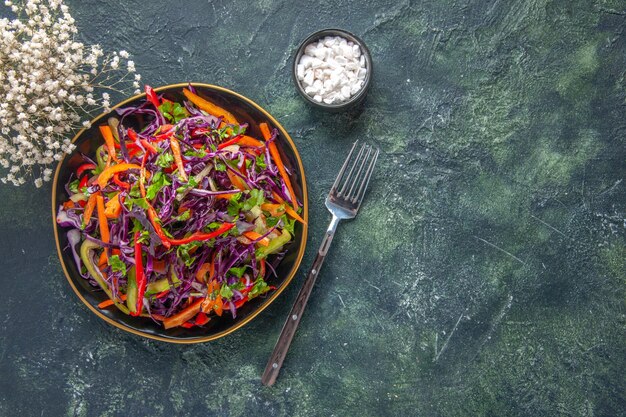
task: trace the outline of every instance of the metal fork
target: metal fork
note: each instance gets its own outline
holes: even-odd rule
[[[273,385],[277,377],[297,328],[318,275],[334,236],[337,226],[341,220],[354,218],[357,213],[362,202],[379,153],[378,149],[366,144],[362,145],[355,154],[357,148],[358,140],[353,146],[336,179],[325,201],[325,205],[332,214],[332,218],[316,257],[300,291],[285,323],[261,379],[262,383],[267,386]]]

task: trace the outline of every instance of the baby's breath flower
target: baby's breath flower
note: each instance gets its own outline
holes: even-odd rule
[[[115,81],[114,73],[121,78],[125,71],[120,69],[120,59],[126,61],[126,73],[134,73],[136,68],[127,51],[114,52],[107,55],[99,45],[85,45],[74,38],[78,30],[67,6],[60,0],[5,0],[4,4],[20,17],[12,20],[4,18],[0,19],[0,165],[4,171],[0,173],[0,181],[5,184],[21,185],[26,182],[25,177],[32,178],[36,187],[51,179],[52,171],[48,165],[60,160],[65,153],[72,152],[76,147],[69,141],[73,130],[79,127],[90,127],[89,118],[103,110],[110,110],[111,97],[107,91],[107,85],[121,85]],[[141,76],[135,73],[120,89],[110,89],[126,95],[131,89],[138,93]]]

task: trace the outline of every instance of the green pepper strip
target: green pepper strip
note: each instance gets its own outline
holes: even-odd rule
[[[148,283],[146,287],[145,296],[149,296],[163,292],[169,290],[171,287],[168,278],[163,278],[152,282]],[[172,282],[174,287],[179,286],[180,282],[176,276],[172,273]]]
[[[279,250],[292,239],[290,233],[285,230],[283,230],[281,235],[269,241],[269,245],[265,247],[261,247],[256,250],[256,257],[258,260],[266,258],[269,255],[279,251]]]
[[[100,170],[102,170],[104,169],[106,165],[106,161],[104,160],[102,154],[101,156],[101,152],[105,147],[105,145],[101,145],[101,146],[97,148],[96,153],[96,159],[97,165]]]
[[[129,269],[127,276],[127,295],[126,304],[128,308],[130,316],[137,316],[141,313],[137,311],[137,283],[136,279],[135,266]]]
[[[117,308],[126,314],[129,314],[129,310],[123,305],[113,298],[111,291],[106,283],[99,270],[95,266],[93,262],[93,251],[102,247],[96,243],[88,240],[85,240],[81,246],[80,251],[80,256],[89,273],[108,296],[113,301]]]

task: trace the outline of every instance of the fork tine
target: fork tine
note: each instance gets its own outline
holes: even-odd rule
[[[357,204],[357,209],[363,200],[364,195],[367,188],[372,175],[375,164],[376,164],[379,153],[379,149],[375,149],[373,157],[370,163],[357,193],[353,198],[353,203]]]
[[[348,201],[354,198],[353,191],[358,191],[358,184],[360,180],[362,171],[366,164],[370,156],[372,150],[371,146],[366,146],[367,150],[363,158],[360,162],[358,166],[358,170],[355,175],[351,183],[350,188],[345,197]]]
[[[354,142],[354,143],[349,154],[346,159],[331,188],[331,193],[336,192],[337,189],[348,165],[352,155],[358,143],[358,140]]]
[[[347,175],[343,181],[343,184],[340,191],[338,192],[338,196],[345,195],[345,192],[346,188],[353,178],[352,175],[356,166],[361,158],[364,148],[368,145],[364,144],[363,144],[359,150],[359,151],[354,161],[352,162],[351,167]],[[346,159],[346,163],[348,163],[351,155],[348,155],[350,156]]]

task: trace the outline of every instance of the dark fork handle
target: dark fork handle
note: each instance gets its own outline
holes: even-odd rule
[[[339,219],[334,216],[329,226],[312,266],[307,275],[300,291],[285,323],[262,376],[261,381],[264,385],[269,386],[273,385],[277,378],[306,306],[314,286],[321,267],[325,259],[328,249],[332,242]]]

